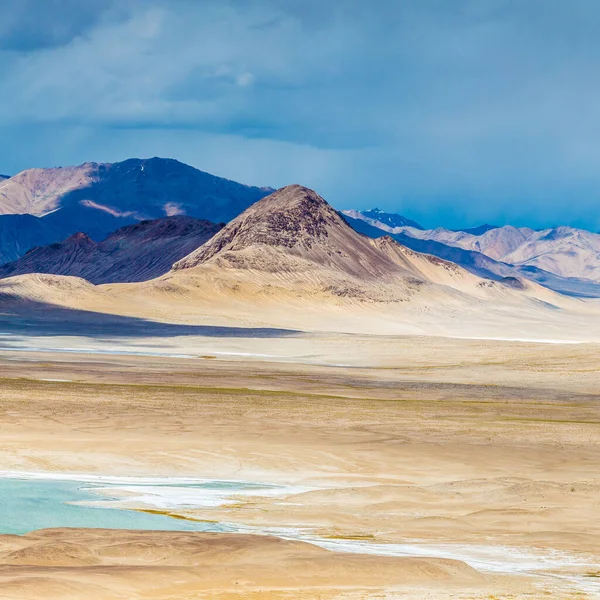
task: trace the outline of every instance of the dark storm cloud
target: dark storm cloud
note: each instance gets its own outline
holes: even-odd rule
[[[169,154],[207,170],[253,183],[276,185],[297,181],[316,187],[339,207],[375,205],[401,210],[428,223],[470,224],[479,220],[547,225],[561,221],[600,227],[595,208],[600,190],[600,39],[596,34],[600,5],[596,0],[380,0],[369,2],[354,0],[88,0],[0,0],[0,87],[0,136],[0,172],[34,165],[116,159],[137,155]]]
[[[99,21],[104,11],[112,5],[111,0],[0,0],[0,49],[24,52],[58,46],[68,43],[74,38],[84,34]]]

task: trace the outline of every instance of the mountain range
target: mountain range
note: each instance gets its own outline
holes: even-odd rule
[[[399,235],[418,244],[436,244],[460,255],[480,257],[494,265],[505,265],[480,253],[402,234],[390,234],[360,220],[355,221],[382,234],[370,236],[357,232],[345,218],[312,189],[292,184],[262,198],[224,225],[212,225],[183,216],[164,217],[122,228],[98,242],[81,232],[62,242],[40,247],[1,269],[0,298],[3,313],[29,318],[34,313],[62,324],[74,319],[72,326],[61,325],[63,331],[79,331],[93,315],[109,315],[140,324],[152,322],[177,323],[180,331],[210,331],[221,326],[230,331],[265,330],[316,331],[453,336],[585,340],[600,337],[595,327],[598,311],[595,303],[559,294],[516,274],[509,264],[505,272],[485,278],[453,261],[412,249],[396,240]]]
[[[14,228],[12,236],[0,238],[0,259],[4,262],[16,259],[32,247],[31,240],[36,238],[38,246],[62,240],[75,233],[82,232],[98,242],[120,227],[142,221],[178,215],[184,215],[214,222],[227,222],[258,200],[271,193],[273,189],[247,186],[203,172],[173,159],[153,158],[148,159],[131,159],[117,163],[87,163],[77,166],[46,169],[30,169],[0,181],[0,233],[10,227],[10,217],[27,214],[40,220],[29,219],[30,226]]]
[[[363,220],[370,224],[385,230],[392,232],[397,228],[409,227],[420,230],[425,229],[416,222],[401,215],[393,213],[387,213],[377,208],[374,209],[359,211],[352,210],[344,211],[347,215],[354,218]]]
[[[92,313],[134,318],[139,324],[155,321],[186,324],[210,333],[211,328],[226,326],[232,333],[250,328],[260,333],[265,327],[288,331],[317,331],[488,337],[524,337],[582,340],[600,335],[595,329],[596,304],[558,294],[524,278],[510,277],[482,278],[455,263],[409,249],[387,234],[374,238],[360,234],[316,192],[297,184],[280,189],[255,203],[224,226],[206,230],[208,240],[174,263],[172,268],[156,277],[174,255],[167,256],[156,271],[152,261],[165,253],[165,244],[154,245],[172,216],[121,230],[98,244],[82,233],[62,244],[30,252],[23,260],[31,261],[30,269],[39,270],[38,264],[60,266],[61,273],[78,273],[102,283],[96,286],[80,276],[40,273],[15,274],[9,264],[0,283],[0,300],[5,313],[30,315],[35,310],[60,320],[73,318],[80,329]],[[145,234],[150,235],[149,253],[143,256]],[[140,271],[142,281],[132,281]]]
[[[479,275],[493,278],[511,276],[524,277],[563,293],[587,296],[600,296],[600,234],[563,226],[539,231],[530,228],[509,226],[497,227],[487,225],[462,231],[441,228],[426,230],[422,227],[406,226],[390,227],[388,218],[382,223],[373,218],[373,211],[344,211],[345,216],[357,230],[374,237],[387,234],[392,236],[398,241],[418,251],[427,252],[455,262]]]
[[[568,295],[600,297],[600,235],[567,227],[538,231],[522,227],[484,225],[459,231],[442,228],[427,230],[411,219],[378,210],[337,212],[311,191],[301,186],[288,186],[284,192],[247,186],[211,175],[170,159],[131,159],[115,164],[87,163],[73,168],[31,169],[0,181],[0,264],[0,277],[39,273],[81,277],[95,284],[145,281],[167,274],[174,264],[174,273],[194,262],[227,265],[229,260],[249,265],[246,270],[295,274],[306,268],[316,282],[327,270],[331,288],[351,297],[351,288],[338,275],[355,277],[354,287],[376,275],[382,281],[396,276],[401,262],[407,277],[419,277],[413,267],[406,268],[407,252],[431,255],[463,269],[476,277],[501,283],[527,280]],[[385,242],[369,241],[361,236],[348,239],[350,228],[374,240],[388,236]],[[391,240],[403,247],[402,262],[397,248],[390,257]],[[270,197],[268,219],[261,200]],[[284,254],[273,251],[282,245],[288,249]],[[268,243],[274,239],[280,240],[280,245]],[[382,296],[370,289],[373,298]],[[317,271],[307,265],[320,265]]]
[[[203,244],[224,226],[186,216],[174,216],[161,219],[142,222],[120,228],[98,244],[83,232],[74,234],[62,242],[32,249],[16,261],[0,266],[0,278],[32,273],[45,273],[81,277],[94,284],[142,281],[158,277],[169,271],[174,263],[184,257]]]

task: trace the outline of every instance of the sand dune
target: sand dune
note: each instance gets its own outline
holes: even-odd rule
[[[363,589],[368,593],[389,587],[419,584],[434,585],[438,584],[474,587],[485,585],[485,578],[462,562],[448,559],[388,558],[331,552],[310,544],[252,535],[69,529],[57,530],[44,530],[25,535],[17,542],[13,539],[0,541],[4,547],[12,543],[19,546],[16,550],[3,551],[0,555],[0,562],[13,568],[0,568],[0,598],[46,599],[85,598],[139,598],[211,597],[212,592],[224,593],[243,584],[245,592],[304,587],[304,591],[298,591],[299,597],[310,597],[310,589],[341,590]]]

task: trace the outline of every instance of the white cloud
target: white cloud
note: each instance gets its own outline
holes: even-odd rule
[[[243,87],[248,87],[253,84],[255,79],[253,74],[249,72],[244,72],[236,77],[236,82],[238,86]]]

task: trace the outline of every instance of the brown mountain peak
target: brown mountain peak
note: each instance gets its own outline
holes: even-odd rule
[[[317,251],[318,246],[325,255],[335,251],[331,248],[324,248],[334,241],[329,239],[332,231],[340,229],[353,237],[357,236],[331,206],[313,190],[300,185],[291,185],[280,189],[256,203],[231,222],[208,243],[175,265],[176,270],[193,267],[225,253],[239,252],[248,248],[268,247],[301,257],[308,258]]]

